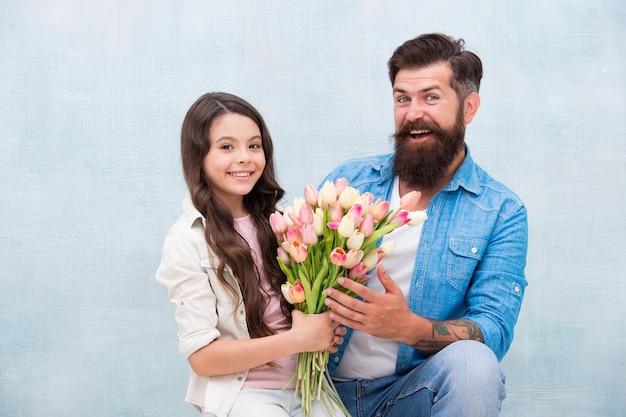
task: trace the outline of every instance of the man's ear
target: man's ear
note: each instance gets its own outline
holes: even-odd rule
[[[480,95],[476,92],[472,92],[465,98],[464,103],[463,117],[466,125],[470,123],[473,119],[480,105]]]

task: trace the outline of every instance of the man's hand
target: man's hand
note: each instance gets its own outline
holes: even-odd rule
[[[383,266],[379,265],[377,271],[379,279],[386,293],[379,293],[353,280],[342,278],[338,281],[340,285],[360,296],[363,300],[358,299],[334,289],[328,289],[325,303],[331,310],[330,316],[332,320],[338,323],[383,339],[392,339],[402,343],[410,342],[410,324],[417,316],[412,313],[401,290],[386,272]]]

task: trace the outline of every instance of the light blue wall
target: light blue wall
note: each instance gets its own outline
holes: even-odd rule
[[[179,129],[186,110],[203,92],[221,90],[239,94],[255,104],[265,116],[276,143],[279,176],[291,199],[346,157],[388,151],[393,128],[391,95],[385,64],[396,45],[423,32],[440,31],[465,38],[468,47],[483,58],[485,69],[480,110],[466,137],[477,162],[516,191],[527,203],[531,225],[527,275],[530,282],[513,346],[503,363],[509,379],[503,417],[569,416],[626,416],[626,222],[624,214],[626,203],[626,8],[621,0],[524,1],[399,1],[395,2],[329,1],[134,1],[25,0],[3,3],[0,22],[0,408],[1,416],[196,416],[183,400],[188,372],[186,361],[176,350],[173,311],[153,277],[165,232],[179,214],[184,189],[179,162]]]

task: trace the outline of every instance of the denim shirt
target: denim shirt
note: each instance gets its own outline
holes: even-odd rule
[[[481,330],[485,342],[501,361],[511,344],[524,293],[527,283],[524,272],[526,260],[528,234],[526,209],[519,197],[505,186],[492,178],[474,162],[466,146],[466,157],[449,183],[434,196],[427,209],[428,219],[424,222],[413,270],[409,294],[405,294],[410,309],[417,315],[438,320],[466,318],[477,324]],[[349,160],[332,171],[323,181],[344,177],[350,185],[362,193],[368,191],[378,198],[390,201],[393,184],[393,153]],[[404,344],[400,344],[395,373],[400,374],[413,368],[430,356]],[[334,373],[352,334],[349,328],[344,342],[330,359],[329,370]]]

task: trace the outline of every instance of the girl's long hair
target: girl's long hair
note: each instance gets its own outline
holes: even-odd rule
[[[218,279],[237,297],[236,291],[224,278],[225,265],[230,266],[239,285],[246,311],[249,334],[254,338],[276,333],[264,323],[263,316],[267,303],[263,296],[259,271],[253,260],[251,249],[242,236],[235,229],[233,216],[228,208],[213,192],[213,186],[203,169],[203,162],[210,148],[209,131],[214,120],[225,113],[236,113],[252,119],[259,127],[266,164],[262,174],[250,193],[244,197],[244,205],[258,231],[258,238],[264,265],[264,269],[274,291],[281,295],[280,286],[284,279],[276,259],[277,240],[269,224],[269,217],[285,193],[276,180],[273,153],[273,144],[267,127],[261,115],[253,106],[241,98],[231,94],[220,92],[203,94],[188,110],[181,129],[181,148],[183,172],[194,205],[206,219],[205,237],[209,246],[219,259],[217,270]],[[289,318],[290,305],[280,296],[283,313]]]

